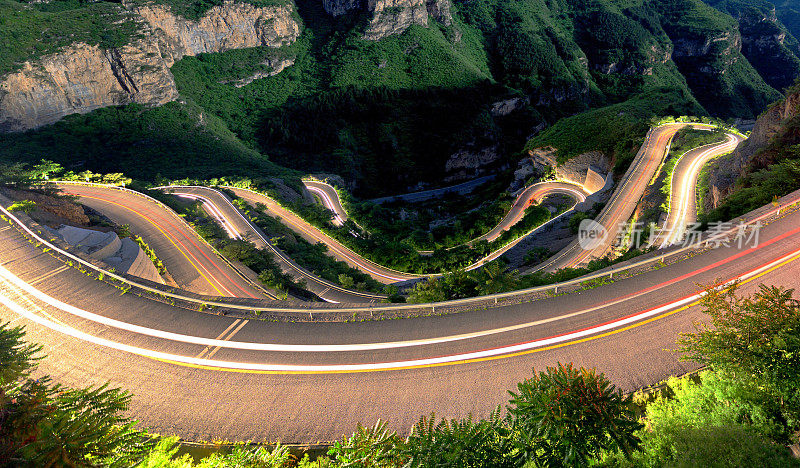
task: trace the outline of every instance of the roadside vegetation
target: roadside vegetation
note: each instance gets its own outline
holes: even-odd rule
[[[139,245],[142,250],[148,257],[156,268],[159,274],[163,276],[163,275],[167,274],[166,268],[161,260],[157,256],[153,249],[146,243],[142,237],[137,235],[138,236],[131,236],[134,241]]]
[[[302,25],[301,37],[293,44],[277,49],[262,47],[182,58],[171,69],[183,99],[155,109],[132,104],[69,117],[58,123],[0,141],[0,159],[35,161],[49,156],[73,170],[119,171],[141,180],[249,176],[293,178],[300,175],[277,165],[308,173],[334,172],[354,184],[357,196],[365,198],[403,192],[419,182],[440,186],[449,160],[460,153],[470,156],[486,149],[498,155],[484,170],[492,171],[513,162],[533,131],[557,124],[533,140],[558,147],[561,159],[585,150],[602,150],[623,169],[652,115],[677,114],[753,115],[778,96],[735,50],[732,70],[720,62],[688,65],[653,59],[686,37],[721,37],[737,24],[732,18],[693,0],[674,0],[645,5],[637,1],[621,6],[609,1],[568,3],[553,9],[541,0],[524,0],[511,4],[496,0],[454,1],[452,25],[436,22],[376,41],[363,40],[364,15],[353,14],[332,18],[318,1],[297,0],[297,13]],[[8,11],[0,53],[13,66],[48,51],[79,40],[114,47],[130,38],[129,22],[104,13],[107,8],[118,12],[125,8],[114,2],[83,3],[71,0],[35,4],[3,0]],[[182,16],[196,18],[221,0],[158,0]],[[232,83],[265,69],[264,61],[294,60],[294,64],[277,74],[238,88]],[[709,100],[703,76],[696,76],[701,65],[726,71],[715,86],[725,98]],[[282,4],[285,0],[249,0],[256,5]],[[588,110],[595,112],[558,124],[559,120]],[[498,112],[493,106],[508,101],[510,110]],[[45,38],[33,33],[46,30]]]
[[[561,120],[532,139],[525,145],[526,149],[551,146],[557,149],[557,162],[562,163],[580,154],[591,151],[601,151],[613,161],[615,174],[624,174],[640,147],[653,121],[665,115],[703,115],[703,110],[690,96],[683,92],[674,90],[658,90],[637,96],[625,102],[592,110]]]
[[[30,214],[32,212],[36,209],[36,202],[29,200],[20,200],[5,208],[10,212],[20,211],[26,214]]]
[[[675,167],[685,153],[691,150],[712,144],[724,142],[725,138],[724,130],[720,128],[716,128],[711,131],[706,131],[689,128],[685,128],[678,131],[673,138],[671,148],[661,171],[662,182],[660,191],[665,200],[660,209],[664,212],[670,210],[668,206],[672,188],[672,175]]]
[[[177,200],[173,197],[156,191],[149,191],[148,195],[152,196],[174,210],[188,222],[195,230],[201,236],[226,258],[240,262],[255,272],[258,276],[258,280],[266,286],[277,292],[278,298],[284,300],[291,296],[301,299],[310,299],[315,296],[305,289],[304,281],[296,281],[291,275],[284,273],[272,257],[270,252],[256,248],[252,243],[244,240],[230,238],[225,230],[203,210],[201,202],[193,202],[189,203]]]
[[[0,465],[29,466],[124,466],[174,468],[221,468],[358,467],[371,468],[429,467],[582,466],[628,467],[707,466],[723,467],[798,467],[800,463],[786,446],[799,443],[800,415],[800,307],[791,290],[762,286],[750,297],[739,295],[735,286],[727,291],[712,291],[702,300],[708,319],[693,332],[682,335],[678,345],[683,358],[707,367],[697,375],[670,378],[664,385],[625,396],[602,372],[562,363],[535,372],[509,392],[509,401],[485,418],[442,419],[433,414],[420,417],[406,437],[394,432],[383,422],[357,427],[352,434],[332,443],[327,454],[314,460],[278,446],[273,448],[240,443],[195,462],[189,455],[180,455],[177,438],[149,434],[124,414],[132,397],[126,392],[105,386],[76,389],[55,386],[46,375],[33,380],[42,347],[26,343],[23,328],[0,324]]]
[[[312,244],[292,231],[277,219],[266,214],[258,206],[254,208],[229,192],[235,205],[255,224],[264,231],[272,243],[296,263],[315,275],[339,285],[345,288],[378,293],[383,293],[386,287],[365,273],[327,255],[327,247],[321,243]]]
[[[241,178],[257,175],[264,177],[292,178],[293,172],[273,164],[265,157],[239,140],[222,121],[193,104],[173,102],[160,107],[150,108],[134,104],[122,107],[103,108],[88,114],[71,115],[52,125],[30,132],[4,135],[0,142],[0,162],[11,165],[16,163],[35,164],[42,160],[53,160],[72,173],[117,173],[121,171],[135,179],[157,183],[187,177],[207,179],[227,176]],[[202,114],[202,124],[198,124]]]
[[[774,199],[790,193],[800,188],[800,126],[800,116],[795,115],[782,122],[776,133],[765,147],[757,151],[748,167],[744,168],[746,174],[737,180],[729,195],[722,200],[719,206],[703,214],[700,220],[706,223],[729,220],[769,203]],[[702,194],[708,193],[709,176],[706,175],[700,179]],[[786,92],[795,97],[800,91],[800,82]],[[724,164],[726,159],[717,160]]]
[[[369,216],[357,217],[358,225],[351,218],[342,226],[335,226],[330,222],[331,212],[318,205],[293,206],[293,211],[352,250],[377,263],[399,271],[422,274],[429,273],[444,273],[465,268],[500,248],[526,234],[551,219],[553,215],[544,205],[533,205],[526,209],[523,219],[491,243],[485,240],[475,242],[470,245],[463,244],[448,248],[437,247],[432,253],[421,254],[416,247],[430,240],[430,234],[421,229],[415,229],[402,234],[397,227],[389,227],[396,212],[370,203],[362,205],[355,213],[363,213],[364,208],[369,207]],[[496,208],[508,210],[512,203],[508,197]],[[405,223],[401,220],[398,224],[411,228],[412,223]],[[566,210],[567,206],[558,206],[559,212]]]
[[[566,268],[553,272],[538,272],[520,275],[516,270],[509,271],[501,258],[490,263],[479,269],[470,271],[458,270],[447,273],[439,277],[426,280],[418,283],[409,291],[407,301],[414,303],[421,303],[459,299],[512,291],[565,282],[631,259],[643,254],[647,250],[631,249],[613,260],[607,257],[591,260],[586,266],[579,268]],[[528,257],[530,265],[538,263],[548,256],[550,252],[533,251]],[[586,282],[586,289],[600,285],[599,279]]]

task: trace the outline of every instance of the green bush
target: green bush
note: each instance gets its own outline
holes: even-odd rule
[[[564,366],[559,363],[558,367],[551,367],[517,385],[518,393],[511,392],[509,412],[514,419],[514,444],[526,460],[535,460],[538,466],[584,466],[604,450],[618,450],[628,455],[639,448],[640,440],[634,433],[642,426],[634,420],[630,396],[626,397],[600,373],[591,370],[573,368],[571,364]]]

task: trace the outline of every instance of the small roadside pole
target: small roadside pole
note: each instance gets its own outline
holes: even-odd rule
[[[778,215],[780,215],[780,203],[779,203],[777,195],[776,194],[773,198],[772,204],[777,207],[778,207],[777,214]]]

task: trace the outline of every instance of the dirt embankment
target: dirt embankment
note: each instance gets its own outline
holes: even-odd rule
[[[36,209],[30,213],[31,218],[41,224],[56,228],[63,224],[83,227],[87,227],[92,223],[83,206],[82,206],[67,198],[58,197],[32,191],[7,188],[0,188],[0,193],[16,201],[29,200],[36,203]]]

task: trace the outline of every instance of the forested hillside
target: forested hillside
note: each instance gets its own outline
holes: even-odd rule
[[[175,0],[83,3],[69,0],[29,3],[0,0],[0,25],[6,33],[0,42],[0,128],[5,111],[30,108],[13,100],[22,95],[10,84],[27,63],[56,62],[69,48],[70,39],[121,55],[118,68],[129,64],[126,53],[143,61],[129,78],[158,84],[149,102],[141,91],[75,110],[82,113],[107,105],[131,102],[145,105],[131,110],[90,112],[84,117],[70,116],[53,126],[5,136],[0,144],[0,159],[33,161],[47,153],[71,166],[101,171],[122,170],[143,178],[211,177],[217,175],[284,175],[273,163],[303,172],[339,173],[359,196],[370,197],[465,180],[508,165],[531,137],[565,117],[606,106],[633,106],[637,132],[652,116],[675,112],[753,119],[798,76],[800,48],[790,31],[798,25],[788,1],[775,12],[761,0],[572,0],[460,0],[398,3],[396,10],[361,9],[356,3],[333,0],[255,0],[240,8],[237,3]],[[257,41],[211,43],[224,32],[208,29],[215,18],[238,19],[261,35]],[[225,157],[246,162],[219,165],[212,151],[193,149],[191,142],[200,131],[211,143],[238,140]],[[173,23],[208,36],[202,47],[169,28]],[[163,62],[149,63],[150,52],[140,50],[150,37],[157,38]],[[107,132],[110,123],[134,127],[119,141]],[[165,128],[166,113],[149,107],[176,99]],[[128,165],[144,150],[147,167]],[[583,146],[605,149],[609,142],[583,141]],[[167,140],[173,152],[158,151]],[[97,10],[105,13],[87,23]]]

